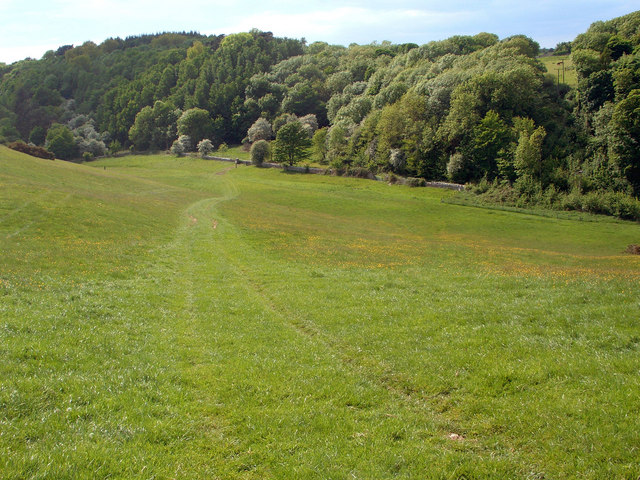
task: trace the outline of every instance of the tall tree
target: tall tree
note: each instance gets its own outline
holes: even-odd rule
[[[294,121],[282,126],[278,131],[274,145],[274,158],[277,163],[286,163],[290,166],[309,157],[310,153],[311,141],[307,133],[299,121]]]
[[[186,135],[191,138],[192,145],[197,145],[202,139],[210,137],[213,129],[213,123],[209,114],[206,110],[197,107],[189,109],[182,113],[177,123],[179,136]]]
[[[77,154],[77,150],[72,131],[67,126],[59,124],[53,124],[49,129],[47,133],[45,145],[47,149],[55,154],[56,158],[67,160],[74,158]]]

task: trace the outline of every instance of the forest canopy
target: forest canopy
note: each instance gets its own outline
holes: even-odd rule
[[[354,168],[426,179],[489,184],[506,189],[518,198],[539,197],[549,192],[580,195],[599,192],[638,198],[640,187],[640,11],[605,22],[597,22],[573,41],[558,45],[558,53],[571,54],[578,78],[577,89],[561,83],[539,62],[540,48],[534,40],[521,35],[503,39],[489,33],[455,37],[422,45],[381,43],[344,46],[278,37],[256,30],[232,35],[206,36],[190,32],[111,38],[98,45],[91,42],[47,52],[40,60],[27,59],[10,65],[0,64],[0,142],[23,141],[60,150],[60,158],[96,156],[127,147],[133,150],[167,150],[181,136],[188,136],[192,150],[205,138],[215,146],[273,140],[281,127],[299,121],[307,130],[313,160],[339,170]]]

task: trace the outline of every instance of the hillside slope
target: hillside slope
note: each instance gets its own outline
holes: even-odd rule
[[[465,476],[475,478],[637,477],[640,473],[633,449],[639,439],[638,322],[640,258],[622,253],[640,234],[637,224],[609,221],[582,222],[442,204],[443,191],[392,186],[372,181],[286,173],[188,158],[148,156],[107,159],[84,166],[33,159],[0,147],[0,344],[4,358],[0,366],[0,470],[5,478],[43,477],[72,478],[118,477],[135,478],[412,478]]]

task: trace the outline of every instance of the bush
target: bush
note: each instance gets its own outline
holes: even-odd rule
[[[545,207],[552,208],[557,205],[560,197],[560,195],[555,185],[551,184],[544,192],[542,198],[543,196],[543,203]]]
[[[494,182],[485,184],[481,182],[477,185],[468,187],[466,191],[477,196],[483,203],[507,205],[522,208],[529,208],[538,206],[550,209],[561,209],[567,211],[581,211],[590,213],[614,216],[626,220],[640,221],[640,200],[622,192],[594,191],[584,194],[579,184],[574,185],[570,193],[563,193],[553,184],[542,190],[539,183],[529,176],[526,175],[518,179],[513,187],[507,182]]]
[[[189,152],[192,151],[192,146],[193,148],[191,136],[187,135],[180,135],[177,141],[181,144],[183,149],[183,153]]]
[[[260,140],[270,140],[273,136],[273,132],[272,127],[269,121],[262,117],[257,119],[254,123],[248,130],[247,135],[249,142],[254,143]]]
[[[630,196],[618,192],[613,194],[615,205],[615,215],[623,219],[640,221],[640,201]]]
[[[203,139],[198,143],[197,148],[200,155],[202,157],[209,155],[214,149],[212,142],[208,139]]]
[[[542,194],[542,188],[539,182],[529,175],[525,174],[518,178],[514,184],[515,189],[524,201],[533,201],[541,198]]]
[[[458,152],[452,155],[451,155],[446,167],[447,172],[447,176],[450,181],[457,183],[462,183],[466,182],[469,178],[468,170],[465,159],[461,153]]]
[[[426,181],[424,178],[408,177],[407,177],[405,181],[405,184],[410,187],[425,187],[426,185]]]
[[[599,214],[615,216],[627,220],[633,220],[640,221],[640,201],[628,195],[621,192],[590,192],[584,195],[580,194],[579,189],[575,187],[571,193],[560,199],[559,203],[562,209],[569,210],[585,211],[594,214]]]
[[[580,211],[582,208],[582,198],[579,187],[574,187],[571,192],[560,200],[560,205],[563,210],[569,210]]]
[[[114,155],[118,153],[122,148],[122,146],[120,142],[116,139],[111,142],[108,149],[110,155]]]
[[[175,140],[170,150],[171,152],[172,153],[178,157],[180,157],[184,155],[185,151],[183,144],[179,140]]]
[[[251,147],[250,153],[252,165],[260,166],[269,158],[270,154],[270,147],[269,143],[265,140],[257,140]]]
[[[77,156],[77,147],[71,130],[67,126],[59,124],[53,124],[47,132],[46,141],[45,145],[48,150],[54,153],[55,157],[65,160],[69,160]]]
[[[470,188],[471,192],[475,194],[480,195],[487,193],[494,185],[490,182],[488,180],[486,176],[482,178],[482,179],[479,183],[474,185]]]
[[[358,178],[369,179],[375,179],[375,176],[369,169],[361,167],[353,167],[346,172],[346,176]]]
[[[402,172],[404,169],[406,164],[406,160],[403,153],[400,149],[394,148],[390,150],[389,157],[389,163],[391,167],[394,172]]]
[[[49,151],[44,148],[33,145],[30,145],[20,141],[16,141],[8,144],[7,146],[12,149],[35,157],[52,160],[55,159],[55,155]]]
[[[583,197],[582,205],[582,209],[590,213],[599,214],[611,215],[612,213],[611,206],[606,200],[603,194],[596,192],[591,192]]]

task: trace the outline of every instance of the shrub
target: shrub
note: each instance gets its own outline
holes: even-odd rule
[[[214,149],[212,142],[208,139],[203,139],[198,143],[197,148],[200,155],[202,157],[209,155]]]
[[[257,140],[252,146],[250,151],[251,161],[253,165],[259,166],[263,164],[269,157],[270,153],[270,147],[269,143],[265,140]]]
[[[179,140],[175,140],[170,150],[171,152],[172,153],[178,157],[184,156],[185,150],[183,145]]]
[[[582,204],[582,209],[590,213],[610,215],[612,214],[611,205],[609,205],[604,196],[604,195],[598,192],[590,192],[583,197]]]
[[[487,192],[493,187],[492,183],[488,181],[487,177],[485,175],[478,184],[473,185],[470,190],[472,191],[470,192],[477,194],[477,195],[481,195]]]
[[[273,136],[273,132],[272,127],[269,121],[262,117],[257,119],[254,123],[248,130],[247,135],[249,142],[254,143],[260,140],[270,140]]]
[[[406,160],[403,152],[399,149],[394,148],[390,150],[389,157],[389,162],[394,172],[401,172],[404,168],[406,164]]]
[[[532,176],[524,174],[515,181],[514,188],[522,198],[526,201],[531,201],[536,199],[540,199],[542,194],[542,189],[540,183],[535,180]]]
[[[582,200],[580,191],[580,187],[574,187],[570,193],[562,198],[560,202],[560,205],[563,210],[574,210],[578,211],[582,209]]]
[[[594,214],[601,214],[615,216],[627,220],[633,220],[640,221],[640,201],[622,192],[608,192],[596,191],[585,194],[581,194],[579,188],[575,187],[570,194],[560,198],[559,203],[560,207],[565,210],[570,210],[585,211]]]
[[[348,169],[345,175],[351,177],[367,179],[375,179],[375,175],[368,169],[363,167],[354,167],[349,169]]]
[[[424,178],[408,177],[407,177],[404,183],[410,187],[425,187],[426,185],[426,181]]]
[[[558,191],[555,185],[551,184],[543,193],[543,204],[547,207],[551,208],[557,205],[560,196]]]
[[[53,124],[47,132],[45,145],[48,150],[54,153],[57,158],[68,160],[76,157],[77,153],[77,148],[72,131],[67,126],[59,124]]]
[[[117,139],[112,141],[109,145],[109,152],[112,156],[116,154],[122,149],[122,145]]]
[[[632,197],[621,192],[608,192],[604,194],[604,200],[608,206],[611,214],[623,219],[634,220],[640,220],[640,201]]]
[[[16,141],[8,144],[7,146],[12,149],[32,156],[40,158],[53,160],[56,156],[51,152],[44,148],[33,145],[30,145],[20,141]]]
[[[177,141],[181,144],[183,149],[183,153],[189,152],[192,151],[192,140],[190,136],[188,135],[180,135]]]
[[[458,152],[452,155],[451,155],[446,167],[447,172],[447,176],[450,181],[457,183],[465,183],[468,179],[467,165],[463,156],[461,153]]]

